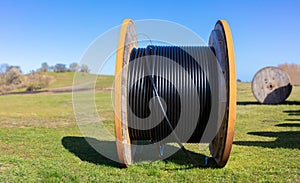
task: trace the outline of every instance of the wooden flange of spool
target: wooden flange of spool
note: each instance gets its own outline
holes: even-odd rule
[[[233,45],[230,29],[226,21],[221,20],[216,23],[215,27],[210,36],[209,45],[213,48],[224,75],[225,80],[227,101],[224,117],[219,130],[216,136],[210,145],[211,154],[219,167],[223,167],[227,162],[232,146],[236,114],[236,82],[235,67]],[[137,40],[133,20],[125,19],[121,27],[116,58],[115,85],[114,103],[115,117],[115,131],[118,157],[121,164],[126,167],[131,163],[132,159],[131,147],[128,129],[128,124],[126,111],[127,103],[127,97],[128,95],[126,90],[127,78],[127,71],[125,66],[129,61],[130,52],[132,48],[137,47]]]
[[[127,90],[127,69],[126,65],[129,63],[130,51],[134,48],[138,46],[137,41],[135,27],[133,21],[129,19],[125,19],[122,24],[119,37],[117,53],[116,54],[116,61],[115,80],[114,87],[115,91],[114,96],[114,109],[115,131],[117,150],[119,160],[122,167],[126,167],[130,164],[132,160],[131,151],[131,144],[128,131],[127,110],[127,95],[128,97]]]
[[[209,41],[209,46],[213,47],[217,58],[222,70],[225,80],[226,84],[226,88],[227,102],[224,117],[217,134],[213,140],[210,144],[210,151],[212,156],[215,160],[218,167],[224,167],[228,161],[233,141],[235,121],[236,121],[236,76],[234,56],[234,51],[232,38],[230,29],[228,23],[224,20],[219,20],[216,24],[213,31],[211,33]]]
[[[289,75],[284,71],[276,67],[272,67],[270,66],[261,69],[256,73],[252,81],[252,92],[255,97],[260,103],[265,104],[278,104],[284,102],[289,96],[291,92],[292,88],[291,81]]]

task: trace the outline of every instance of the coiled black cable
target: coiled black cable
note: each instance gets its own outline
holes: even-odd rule
[[[170,135],[173,129],[175,129],[181,114],[181,94],[171,81],[176,81],[181,84],[181,89],[186,91],[188,102],[188,109],[186,110],[191,118],[186,119],[184,128],[177,129],[176,133],[180,139],[181,135],[192,128],[193,109],[196,104],[200,104],[198,116],[196,116],[197,122],[196,127],[187,142],[192,143],[200,142],[202,136],[207,125],[211,110],[211,104],[212,98],[211,89],[207,77],[209,70],[206,66],[210,64],[210,60],[205,56],[207,52],[211,51],[211,47],[189,47],[167,46],[153,46],[151,45],[146,48],[134,48],[130,54],[130,67],[128,67],[128,96],[129,108],[127,109],[128,117],[129,135],[131,140],[143,140],[160,141]],[[147,121],[142,122],[133,116],[134,115],[142,119],[146,119],[152,113],[158,114],[161,109],[156,107],[150,110],[149,103],[152,98],[154,106],[159,106],[159,100],[154,98],[157,94],[165,103],[165,115],[162,121],[153,127],[153,121]],[[184,72],[174,69],[172,62],[178,64]],[[187,81],[186,73],[189,75],[193,83],[186,85]],[[198,96],[198,102],[193,96],[192,91],[196,91]],[[173,137],[168,141],[175,142],[178,140]],[[154,60],[159,61],[155,64],[152,64]],[[159,119],[153,118],[154,121]],[[171,124],[172,128],[169,126]]]

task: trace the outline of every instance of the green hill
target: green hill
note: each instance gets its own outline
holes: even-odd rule
[[[52,80],[47,88],[58,88],[63,87],[72,86],[73,82],[73,80],[75,73],[73,72],[62,72],[58,73],[52,72],[47,72],[43,74],[49,76],[53,77],[53,80]]]
[[[76,73],[74,72],[66,72],[58,73],[52,72],[48,72],[44,74],[53,77],[53,80],[52,80],[47,88],[50,89],[56,88],[67,87],[72,86],[73,84],[74,77]],[[98,76],[97,79],[96,84],[96,88],[108,88],[112,87],[114,77],[112,76]],[[78,74],[80,74],[79,72]]]
[[[52,72],[41,72],[39,73],[34,73],[39,77],[36,77],[37,79],[42,77],[45,76],[46,78],[50,78],[50,81],[47,87],[44,87],[39,90],[42,91],[50,91],[63,90],[70,91],[72,90],[73,82],[76,72],[58,72],[60,73]],[[90,80],[88,76],[87,78],[87,82],[94,82],[95,76],[97,77],[96,83],[95,86],[96,89],[103,89],[112,88],[113,83],[114,79],[114,76],[102,75],[97,76],[92,74],[90,74],[91,78]],[[22,87],[14,90],[11,92],[25,92],[27,88],[26,83]],[[25,83],[26,79],[29,75],[28,73],[27,75],[23,75],[21,80]],[[83,73],[77,73],[78,74],[85,74]]]

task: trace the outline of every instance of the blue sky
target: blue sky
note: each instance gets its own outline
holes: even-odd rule
[[[300,64],[300,1],[292,1],[286,0],[278,1],[274,0],[258,1],[178,1],[174,0],[158,1],[95,1],[59,0],[39,1],[25,0],[21,1],[7,0],[0,0],[0,63],[7,63],[11,65],[19,65],[24,72],[40,67],[41,63],[45,61],[49,64],[79,62],[86,49],[97,37],[109,29],[122,23],[123,18],[131,18],[135,20],[148,19],[162,19],[176,22],[190,28],[207,42],[211,30],[218,19],[226,19],[230,25],[234,41],[237,71],[237,78],[250,82],[253,76],[260,68],[271,65],[276,66],[282,63],[295,63]],[[110,72],[114,72],[113,66]]]

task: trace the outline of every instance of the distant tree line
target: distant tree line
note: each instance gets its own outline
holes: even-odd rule
[[[290,64],[284,63],[286,64],[282,64],[278,65],[278,67],[287,72],[290,77],[292,84],[293,85],[298,85],[299,87],[300,83],[300,64]]]
[[[15,66],[7,64],[0,64],[0,94],[2,93],[6,93],[13,90],[21,88],[26,88],[27,91],[33,91],[41,89],[47,87],[52,80],[53,78],[54,77],[44,74],[44,72],[84,72],[88,74],[89,70],[88,66],[84,64],[80,65],[77,62],[71,63],[68,68],[65,64],[58,63],[53,66],[50,66],[45,62],[40,65],[42,66],[35,71],[33,69],[29,74],[23,75],[21,70],[19,66]]]
[[[36,71],[41,72],[84,72],[88,73],[89,71],[89,70],[88,66],[84,64],[80,65],[78,63],[74,62],[69,65],[69,67],[66,66],[66,64],[58,63],[53,66],[50,66],[45,62],[41,64],[41,68],[40,68]]]

